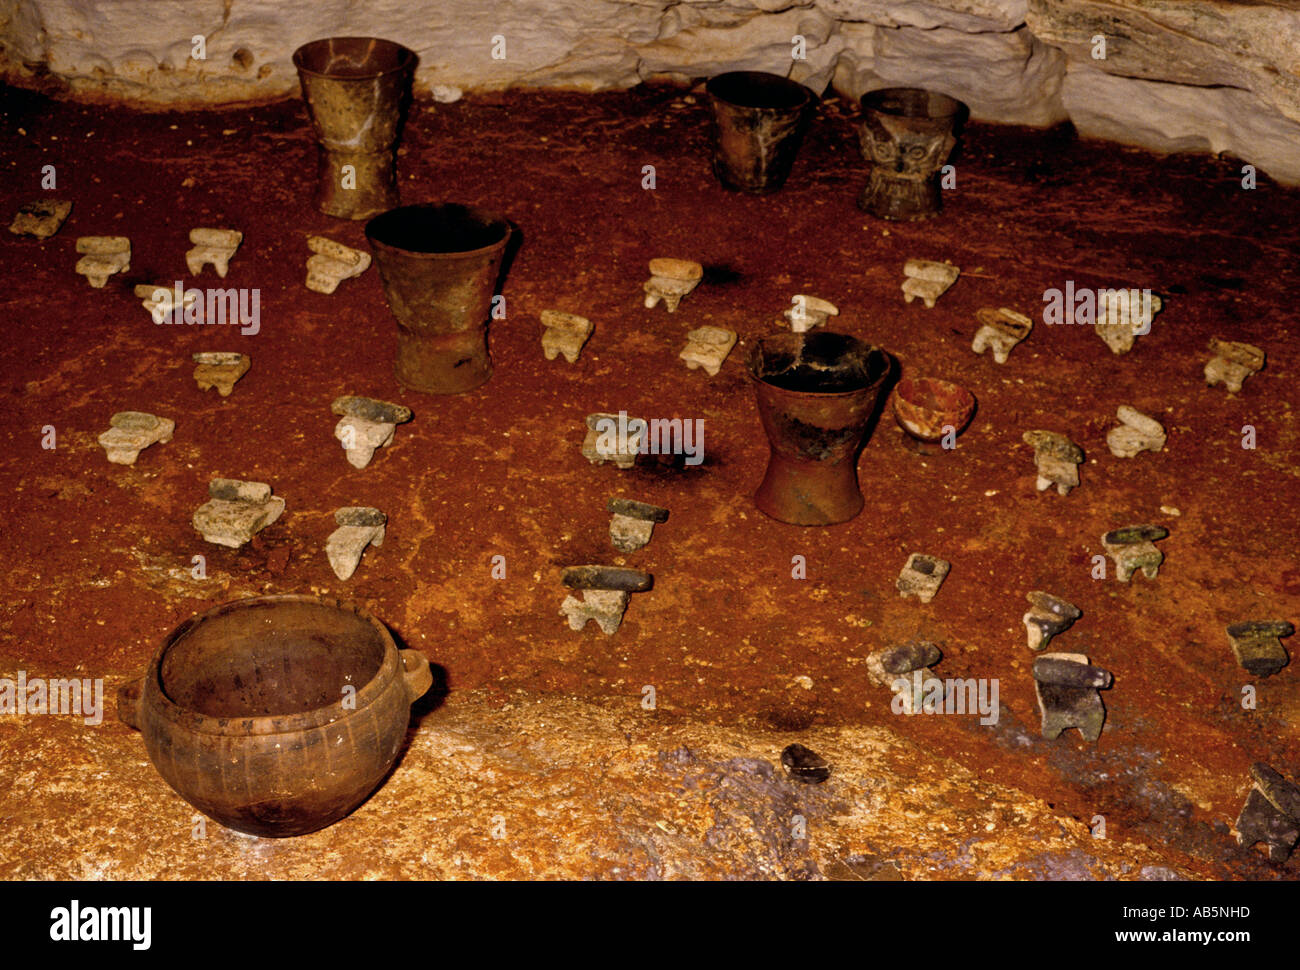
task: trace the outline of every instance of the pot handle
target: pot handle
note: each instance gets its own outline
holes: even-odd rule
[[[399,650],[399,656],[403,665],[403,671],[402,675],[412,702],[419,699],[432,686],[433,678],[429,660],[420,651],[412,649]]]
[[[117,697],[117,713],[120,721],[136,731],[141,730],[140,723],[140,705],[146,676],[142,675],[118,688]]]

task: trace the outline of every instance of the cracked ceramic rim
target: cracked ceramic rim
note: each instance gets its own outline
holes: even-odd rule
[[[746,369],[754,382],[775,389],[783,394],[819,399],[847,398],[879,389],[893,372],[893,360],[884,350],[851,335],[823,329],[794,332],[777,332],[761,338],[751,346],[746,356]],[[832,374],[838,371],[850,378],[853,369],[844,362],[851,357],[861,365],[861,374],[847,390],[793,390],[771,380],[805,367],[809,370]],[[810,349],[819,357],[838,358],[824,367],[817,358],[805,360],[803,354],[805,347]],[[783,367],[773,365],[788,356],[788,364]]]

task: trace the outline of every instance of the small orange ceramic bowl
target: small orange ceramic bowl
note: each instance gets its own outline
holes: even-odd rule
[[[971,419],[976,402],[972,393],[957,384],[934,378],[904,378],[896,385],[893,402],[895,417],[901,427],[911,436],[925,442],[940,442],[948,428],[959,434]]]

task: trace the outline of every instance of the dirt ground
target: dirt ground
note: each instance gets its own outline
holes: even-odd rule
[[[110,696],[184,619],[224,601],[267,592],[323,592],[360,602],[441,668],[446,693],[518,689],[600,702],[638,700],[650,684],[662,714],[798,740],[809,730],[886,727],[939,758],[1044,802],[1061,817],[1146,846],[1177,871],[1203,878],[1294,879],[1300,862],[1275,866],[1231,837],[1255,761],[1300,774],[1300,699],[1295,665],[1260,681],[1236,665],[1224,627],[1241,619],[1300,619],[1297,508],[1300,448],[1293,366],[1300,281],[1300,193],[1269,182],[1244,190],[1239,160],[1151,154],[1050,133],[972,124],[962,132],[941,217],[919,224],[881,224],[854,207],[864,176],[847,101],[823,101],[783,193],[755,199],[724,191],[709,173],[707,106],[681,89],[652,87],[612,94],[516,93],[413,105],[398,156],[403,202],[450,200],[493,208],[517,223],[524,241],[504,285],[508,316],[491,327],[494,378],[473,394],[436,398],[402,390],[392,373],[395,330],[374,268],[327,297],[303,288],[311,233],[365,249],[362,224],[332,220],[311,208],[316,149],[301,102],[222,112],[144,115],[0,89],[0,213],[45,195],[76,202],[64,230],[44,243],[0,232],[0,391],[7,409],[0,466],[0,675],[104,677]],[[766,519],[751,503],[768,453],[743,359],[750,343],[777,328],[793,293],[817,294],[842,309],[833,326],[889,350],[906,374],[949,378],[974,391],[979,411],[953,451],[915,452],[886,413],[860,458],[864,511],[846,525],[805,530]],[[1069,598],[1084,615],[1052,648],[1079,652],[1115,674],[1101,740],[1042,741],[1022,615],[1035,588]],[[868,652],[921,636],[942,646],[938,677],[999,678],[1002,713],[995,727],[970,716],[898,716],[863,664]],[[704,420],[704,463],[695,468],[591,466],[580,453],[587,413],[623,410],[634,416]],[[1152,288],[1165,307],[1129,355],[1115,356],[1089,327],[1043,324],[1043,292],[1075,286]],[[635,596],[617,635],[570,631],[560,614],[562,566],[593,561],[651,570],[655,589]],[[154,325],[132,285],[259,287],[260,333]],[[204,543],[190,522],[214,476],[269,482],[287,512],[240,552]],[[406,403],[416,414],[363,471],[350,467],[334,437],[330,401],[346,392]],[[1158,579],[1092,579],[1103,532],[1142,521],[1169,527]],[[388,512],[388,536],[347,583],[336,579],[323,552],[337,507],[358,504]],[[1067,496],[1035,491],[1032,453],[1020,435],[1033,427],[1065,432],[1086,451],[1079,487]],[[144,410],[176,420],[175,440],[145,450],[133,468],[109,464],[96,440],[117,410]],[[645,550],[621,556],[610,546],[605,500],[618,494],[671,509]],[[970,351],[977,309],[1015,307],[1038,322],[1005,366]],[[1202,380],[1211,335],[1258,344],[1269,362],[1236,396]],[[695,258],[709,269],[674,315],[641,305],[648,259]],[[132,267],[97,291],[73,272],[78,235],[129,235]],[[538,314],[549,307],[589,316],[596,330],[576,365],[542,358]],[[245,236],[225,281],[184,272],[193,226],[237,227]],[[1114,459],[1104,443],[1121,403],[1159,418],[1169,433],[1164,451]],[[901,299],[902,263],[911,257],[952,261],[963,275],[933,310]],[[741,340],[715,379],[677,360],[688,330],[706,323],[736,330]],[[228,399],[195,388],[191,352],[241,350],[253,365]],[[931,604],[899,598],[893,582],[913,551],[949,559],[952,572]],[[0,749],[21,750],[52,729],[52,718],[0,719]],[[45,818],[9,781],[0,825],[28,833]],[[115,721],[111,705],[102,727],[129,759],[143,758],[141,740]],[[178,801],[155,774],[138,797]],[[57,190],[40,189],[45,164],[56,166]],[[806,557],[806,579],[792,578],[792,557]],[[655,166],[656,188],[642,189],[644,165]],[[206,579],[192,578],[194,556],[206,557]],[[492,578],[493,556],[505,556],[506,578]]]

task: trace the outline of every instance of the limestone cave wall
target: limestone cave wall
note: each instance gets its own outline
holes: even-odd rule
[[[1044,127],[1069,118],[1081,134],[1166,151],[1230,152],[1285,182],[1300,182],[1300,4],[1290,0],[1246,4],[1235,0],[669,0],[115,0],[0,0],[0,73],[19,84],[45,78],[81,97],[108,97],[155,108],[272,100],[297,92],[291,53],[301,43],[328,35],[367,35],[399,40],[421,56],[416,84],[450,100],[461,92],[519,85],[595,89],[628,87],[650,79],[688,80],[731,69],[758,69],[789,75],[820,91],[829,85],[849,98],[888,84],[932,86],[965,100],[976,119]],[[195,37],[202,37],[202,58],[195,58]]]

